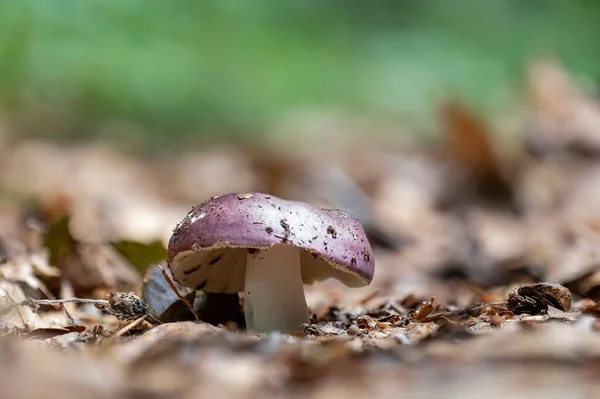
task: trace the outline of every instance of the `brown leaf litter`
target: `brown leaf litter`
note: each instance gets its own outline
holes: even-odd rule
[[[294,152],[278,145],[266,150],[230,145],[211,146],[170,157],[143,158],[124,154],[115,147],[95,144],[60,145],[34,141],[7,141],[1,149],[0,191],[0,398],[110,397],[115,398],[275,397],[354,398],[372,397],[551,398],[599,396],[600,352],[600,222],[598,101],[578,88],[557,63],[534,64],[528,81],[530,96],[529,120],[510,147],[499,142],[494,126],[467,104],[453,98],[440,109],[444,139],[442,148],[399,148],[386,142],[330,142]],[[248,334],[244,329],[243,294],[212,294],[186,289],[171,281],[162,256],[173,228],[192,206],[213,195],[237,191],[240,202],[259,189],[272,194],[348,210],[362,221],[375,250],[376,272],[370,287],[351,289],[331,280],[304,288],[312,317],[297,334]]]

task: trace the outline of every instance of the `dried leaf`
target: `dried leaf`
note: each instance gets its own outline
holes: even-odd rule
[[[25,284],[34,290],[38,290],[47,296],[52,295],[46,286],[39,277],[44,277],[45,280],[57,279],[60,275],[60,271],[48,265],[48,261],[45,253],[41,252],[32,252],[34,253],[25,254],[15,257],[0,265],[0,278],[13,282],[20,282]]]
[[[415,313],[414,318],[417,321],[421,321],[427,318],[431,313],[434,309],[433,301],[434,302],[435,301],[435,297],[431,297],[428,301],[424,302],[417,312]]]
[[[131,291],[139,289],[142,279],[140,274],[110,245],[91,243],[79,243],[75,252],[64,262],[63,267],[64,277],[71,281],[79,296],[82,291],[85,293],[96,288],[105,288],[110,291]]]
[[[172,314],[174,310],[170,310],[174,304],[181,302],[179,298],[166,281],[161,271],[161,265],[157,264],[148,268],[143,279],[142,297],[148,305],[148,313],[157,319],[163,321],[177,321],[177,318],[173,319]],[[184,296],[191,294],[191,303],[194,303],[195,293],[190,293],[189,289],[173,281],[180,294]],[[192,317],[185,304],[180,303],[181,317],[185,316]],[[165,272],[170,276],[170,271],[165,268]],[[175,314],[180,314],[176,310]],[[186,320],[184,318],[178,320]]]
[[[535,284],[519,287],[509,294],[508,299],[508,306],[509,310],[516,314],[540,314],[548,311],[548,307],[552,306],[564,311],[570,310],[572,301],[571,293],[567,288],[558,284],[544,283]]]
[[[80,333],[86,330],[86,326],[67,326],[60,328],[54,327],[40,328],[34,329],[29,332],[23,336],[24,338],[31,339],[43,340],[55,337],[60,335],[72,333]]]
[[[574,280],[563,283],[566,287],[574,293],[584,297],[589,298],[596,300],[600,300],[600,271],[593,271],[586,274],[581,277]]]
[[[533,154],[545,156],[565,153],[577,156],[590,157],[598,157],[600,150],[600,103],[593,97],[580,88],[561,63],[554,59],[541,59],[533,63],[529,71],[527,84],[530,98],[534,113],[531,127],[528,129],[527,142],[529,148]]]
[[[484,199],[496,201],[503,203],[511,203],[513,199],[513,187],[494,149],[489,133],[489,129],[480,118],[457,101],[449,101],[442,106],[441,113],[447,136],[445,142],[447,153],[452,162],[456,163],[465,174],[470,187],[474,190],[474,195]]]
[[[7,281],[0,280],[0,333],[4,334],[15,330],[28,331],[40,328],[46,328],[47,324],[30,308],[26,306],[14,306],[15,304],[23,302],[26,298],[25,294],[18,284]]]

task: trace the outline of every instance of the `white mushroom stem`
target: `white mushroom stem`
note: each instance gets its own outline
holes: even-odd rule
[[[308,321],[309,313],[305,298],[301,272],[300,249],[290,245],[276,245],[267,250],[262,250],[252,254],[248,253],[246,264],[244,296],[244,306],[246,326],[248,331],[255,332],[281,331],[287,333],[301,330],[300,325]]]

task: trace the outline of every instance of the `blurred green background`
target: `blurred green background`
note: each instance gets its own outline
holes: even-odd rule
[[[520,101],[525,66],[535,55],[554,54],[575,74],[596,83],[600,77],[600,0],[404,0],[306,0],[302,1],[250,0],[175,1],[155,0],[1,0],[0,7],[0,111],[20,135],[33,134],[69,138],[100,138],[127,132],[149,145],[163,145],[191,137],[253,137],[296,110],[320,110],[356,114],[380,120],[398,120],[415,127],[429,127],[433,103],[440,97],[455,92],[477,107],[480,112],[491,113]]]

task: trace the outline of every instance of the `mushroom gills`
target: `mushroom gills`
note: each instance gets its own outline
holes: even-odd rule
[[[278,331],[286,333],[299,331],[302,324],[308,321],[309,313],[305,298],[303,284],[301,265],[301,249],[290,245],[276,245],[268,249],[247,254],[244,294],[244,306],[247,331],[260,332]]]

